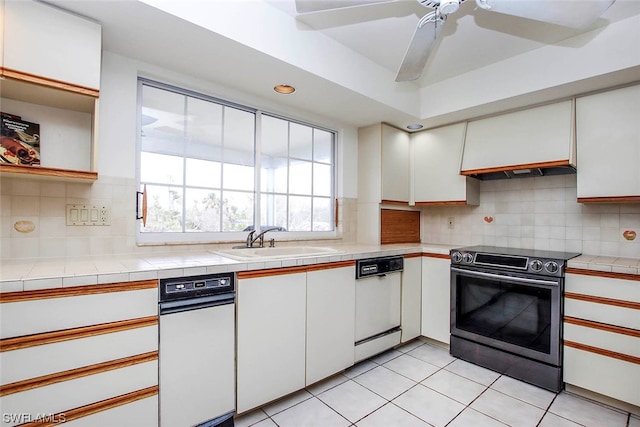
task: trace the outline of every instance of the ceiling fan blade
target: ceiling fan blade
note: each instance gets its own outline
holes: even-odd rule
[[[398,82],[416,80],[421,77],[423,71],[444,24],[445,20],[434,16],[434,19],[426,21],[425,23],[421,20],[416,29],[404,57],[401,65],[397,73],[395,81]]]
[[[298,13],[307,13],[335,9],[379,3],[384,3],[392,0],[296,0],[296,9]]]
[[[596,21],[616,0],[475,0],[480,8],[491,11],[555,24],[578,29],[582,29],[587,27]]]

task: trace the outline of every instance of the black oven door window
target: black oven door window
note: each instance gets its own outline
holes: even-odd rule
[[[552,331],[552,289],[541,287],[527,286],[500,281],[473,277],[458,276],[456,294],[455,328],[477,335],[546,354],[551,353]]]

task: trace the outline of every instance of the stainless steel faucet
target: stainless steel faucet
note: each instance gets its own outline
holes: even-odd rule
[[[256,230],[252,230],[247,236],[246,247],[249,248],[253,248],[256,241],[259,241],[259,246],[260,248],[264,247],[264,236],[267,232],[281,229],[281,227],[272,227],[262,230],[257,236],[253,237]],[[272,239],[270,247],[274,247],[274,239]]]

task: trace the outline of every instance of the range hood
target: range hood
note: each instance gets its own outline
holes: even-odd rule
[[[482,180],[520,178],[538,176],[569,174],[576,172],[576,163],[574,105],[574,101],[565,101],[469,122],[467,127],[460,174],[477,178]]]

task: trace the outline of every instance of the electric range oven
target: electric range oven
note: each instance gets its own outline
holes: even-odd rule
[[[562,330],[564,275],[567,260],[580,254],[571,253],[478,246],[451,250],[451,329],[450,352],[454,356],[552,391],[562,390]]]

